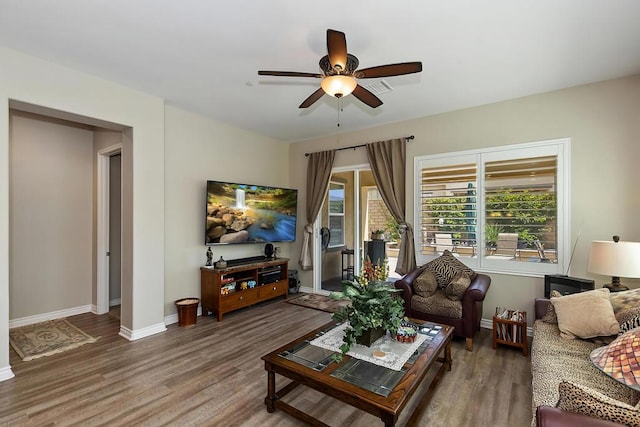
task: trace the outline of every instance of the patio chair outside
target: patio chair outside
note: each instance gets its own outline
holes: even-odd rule
[[[490,255],[485,258],[489,259],[503,259],[507,260],[514,259],[517,253],[518,237],[518,233],[499,233],[496,244],[496,248],[494,252]]]
[[[539,260],[535,261],[540,262],[546,263],[550,262],[550,259],[546,258],[544,251],[544,248],[540,240],[536,239],[534,242],[535,247],[538,252]]]
[[[441,254],[444,250],[448,250],[453,253],[455,252],[455,247],[452,240],[452,235],[447,233],[436,233],[435,238],[436,252]]]

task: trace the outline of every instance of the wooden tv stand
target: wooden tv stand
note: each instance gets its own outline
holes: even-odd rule
[[[217,320],[221,321],[224,314],[245,307],[280,296],[288,297],[288,258],[265,259],[264,260],[254,261],[238,264],[233,264],[222,269],[216,268],[201,267],[201,299],[202,315],[217,313]],[[250,288],[251,281],[255,281],[255,287]]]

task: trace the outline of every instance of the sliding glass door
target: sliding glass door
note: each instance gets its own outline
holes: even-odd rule
[[[350,280],[359,273],[362,263],[369,258],[373,262],[388,263],[392,278],[397,258],[397,225],[388,211],[379,193],[368,165],[353,168],[335,169],[331,174],[329,189],[316,223],[316,241],[314,266],[314,288],[317,293],[327,293],[341,289],[342,280]],[[383,239],[371,239],[375,231],[382,231],[384,235]]]
[[[320,250],[320,259],[318,271],[316,275],[316,291],[330,292],[340,290],[342,280],[352,279],[355,268],[355,249],[356,223],[353,218],[356,207],[354,203],[356,187],[355,182],[357,176],[353,170],[333,171],[330,180],[329,189],[319,216],[320,228],[318,235],[319,243],[316,247]]]

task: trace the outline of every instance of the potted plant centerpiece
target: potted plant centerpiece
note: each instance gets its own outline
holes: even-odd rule
[[[344,342],[340,347],[342,354],[337,356],[338,360],[350,350],[351,346],[355,343],[369,346],[389,331],[393,334],[398,330],[404,315],[404,302],[397,294],[401,291],[392,287],[386,280],[388,276],[388,270],[387,259],[382,265],[378,264],[374,265],[369,259],[364,264],[360,276],[356,276],[353,281],[342,281],[343,292],[332,292],[330,296],[335,299],[350,299],[351,303],[332,315],[333,319],[340,322],[347,321],[348,325],[345,330]]]

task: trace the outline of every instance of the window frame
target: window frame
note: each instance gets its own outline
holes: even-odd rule
[[[461,261],[478,271],[517,275],[540,276],[547,274],[565,274],[568,268],[570,248],[570,187],[570,137],[557,139],[454,152],[420,156],[414,157],[414,221],[416,256],[417,264],[421,265],[437,257],[438,255],[426,255],[421,252],[422,238],[421,228],[422,218],[422,168],[427,167],[453,165],[472,162],[476,164],[476,219],[477,223],[476,238],[478,242],[485,242],[486,209],[485,202],[485,163],[498,160],[530,158],[552,155],[557,159],[556,183],[557,253],[558,263],[512,262],[487,259],[484,253],[484,243],[478,248],[476,257],[459,257]]]
[[[331,221],[332,217],[336,217],[341,219],[342,241],[337,243],[331,244],[331,238],[327,248],[340,248],[345,246],[345,241],[346,223],[345,219],[346,203],[346,184],[342,182],[334,181],[330,181],[328,190],[327,199],[328,203],[327,210],[328,215],[327,222],[330,232],[331,230]],[[342,199],[342,212],[338,213],[331,213],[331,202],[330,197],[331,185],[337,185],[342,187],[343,196]]]

